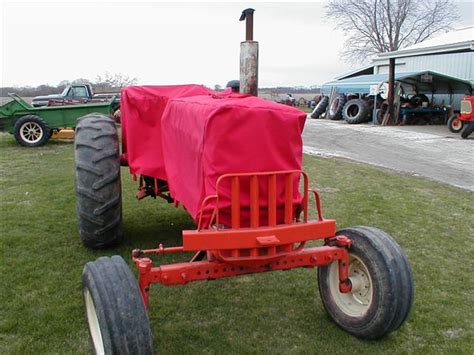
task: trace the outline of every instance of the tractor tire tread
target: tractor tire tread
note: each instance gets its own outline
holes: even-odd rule
[[[344,106],[342,110],[342,115],[345,121],[349,124],[357,124],[366,122],[370,119],[369,112],[370,114],[369,104],[362,99],[354,99],[348,101]],[[352,105],[357,105],[358,111],[355,116],[351,116],[348,111]]]
[[[341,230],[335,235],[347,235],[354,243],[348,251],[361,258],[365,258],[371,265],[366,266],[374,273],[371,277],[377,277],[373,281],[374,293],[372,303],[365,314],[359,317],[347,315],[340,310],[332,299],[328,283],[328,275],[329,265],[318,269],[319,288],[324,307],[333,320],[342,328],[354,335],[366,339],[378,339],[399,328],[408,317],[413,303],[414,291],[412,271],[405,255],[399,245],[388,234],[377,228],[371,227],[359,226]]]
[[[118,138],[114,122],[111,118],[96,114],[91,114],[81,118],[76,129],[75,151],[76,171],[76,186],[77,208],[79,223],[79,228],[81,239],[84,245],[91,248],[104,248],[118,244],[123,239],[120,176],[120,165],[118,143]],[[98,134],[92,132],[104,132]]]
[[[461,137],[464,139],[468,138],[474,131],[474,122],[469,122],[469,123],[464,129],[461,133]]]
[[[342,118],[343,107],[344,107],[347,101],[346,95],[342,94],[337,94],[329,104],[330,109],[328,115],[330,120],[341,120]],[[333,110],[332,109],[333,104],[337,99],[338,101],[337,107]]]
[[[329,97],[327,96],[323,96],[320,101],[316,106],[312,113],[311,113],[310,117],[314,119],[321,118],[321,115],[326,111],[329,101]]]
[[[85,265],[82,277],[83,292],[87,289],[91,295],[99,324],[104,346],[105,354],[153,354],[153,342],[148,315],[136,280],[129,267],[121,257],[117,256],[102,257]]]
[[[353,228],[364,232],[369,238],[381,240],[383,245],[387,248],[392,255],[392,261],[394,265],[394,270],[400,270],[396,274],[399,278],[398,282],[400,286],[396,291],[399,293],[396,299],[401,300],[399,307],[399,311],[393,321],[391,331],[398,329],[408,317],[414,298],[413,274],[407,258],[400,246],[395,240],[382,230],[374,227],[362,226],[358,226]]]

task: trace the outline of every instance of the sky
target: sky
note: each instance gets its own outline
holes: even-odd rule
[[[60,81],[81,78],[92,80],[106,72],[121,73],[137,78],[140,85],[150,84],[157,85],[195,83],[213,87],[217,84],[223,86],[230,80],[239,78],[239,62],[240,42],[245,39],[245,23],[238,20],[243,9],[250,7],[254,8],[254,39],[259,42],[259,87],[302,85],[306,86],[322,84],[341,74],[353,70],[354,66],[343,62],[338,55],[344,44],[344,35],[324,14],[325,1],[301,2],[216,2],[212,3],[192,2],[187,3],[142,1],[138,2],[122,1],[34,1],[26,2],[1,0],[1,86],[16,86],[48,84],[57,85]],[[457,1],[462,18],[456,26],[461,27],[474,24],[474,1]]]

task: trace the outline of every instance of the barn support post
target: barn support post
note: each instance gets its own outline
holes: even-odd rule
[[[388,102],[388,118],[386,122],[388,124],[392,124],[390,123],[396,122],[396,117],[394,117],[395,110],[394,109],[395,86],[394,84],[395,80],[395,58],[390,58],[389,61],[389,75]]]
[[[258,96],[258,42],[253,40],[253,17],[254,9],[249,8],[243,11],[239,21],[246,20],[246,40],[240,44],[240,93]]]

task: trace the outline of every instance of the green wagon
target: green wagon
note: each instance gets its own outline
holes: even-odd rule
[[[58,131],[64,128],[75,128],[79,117],[92,113],[99,113],[107,115],[113,114],[119,107],[119,101],[114,97],[111,101],[98,103],[76,105],[33,107],[23,99],[15,94],[8,94],[13,100],[1,106],[0,107],[0,131],[7,132],[13,134],[18,143],[24,146],[33,147],[44,145],[49,139],[54,131]]]

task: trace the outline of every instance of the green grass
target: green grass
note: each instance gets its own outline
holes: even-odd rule
[[[297,108],[305,112],[306,113],[310,113],[314,110],[311,108],[306,107],[308,106],[298,106]]]
[[[305,269],[245,276],[173,287],[152,287],[150,316],[156,351],[160,353],[407,353],[431,354],[436,353],[472,354],[474,331],[473,225],[474,194],[438,183],[412,177],[393,174],[382,170],[337,159],[326,159],[305,156],[305,167],[312,180],[312,186],[320,189],[325,216],[337,219],[339,228],[354,225],[372,225],[384,229],[398,241],[406,252],[413,267],[416,289],[415,302],[411,316],[401,329],[380,341],[369,342],[356,339],[338,328],[326,316],[318,294],[315,270]],[[193,222],[182,209],[175,209],[162,200],[145,199],[139,202],[134,199],[135,186],[124,168],[122,176],[124,195],[124,221],[127,240],[121,247],[104,252],[87,250],[80,243],[76,224],[73,163],[73,147],[72,143],[52,142],[41,148],[29,149],[18,146],[10,135],[1,134],[0,139],[0,272],[2,284],[0,290],[0,353],[90,353],[90,348],[83,313],[80,279],[84,263],[103,255],[121,254],[128,262],[132,247],[153,247],[160,241],[169,246],[180,244],[180,230],[193,227]],[[187,259],[182,255],[164,257],[165,262]]]

